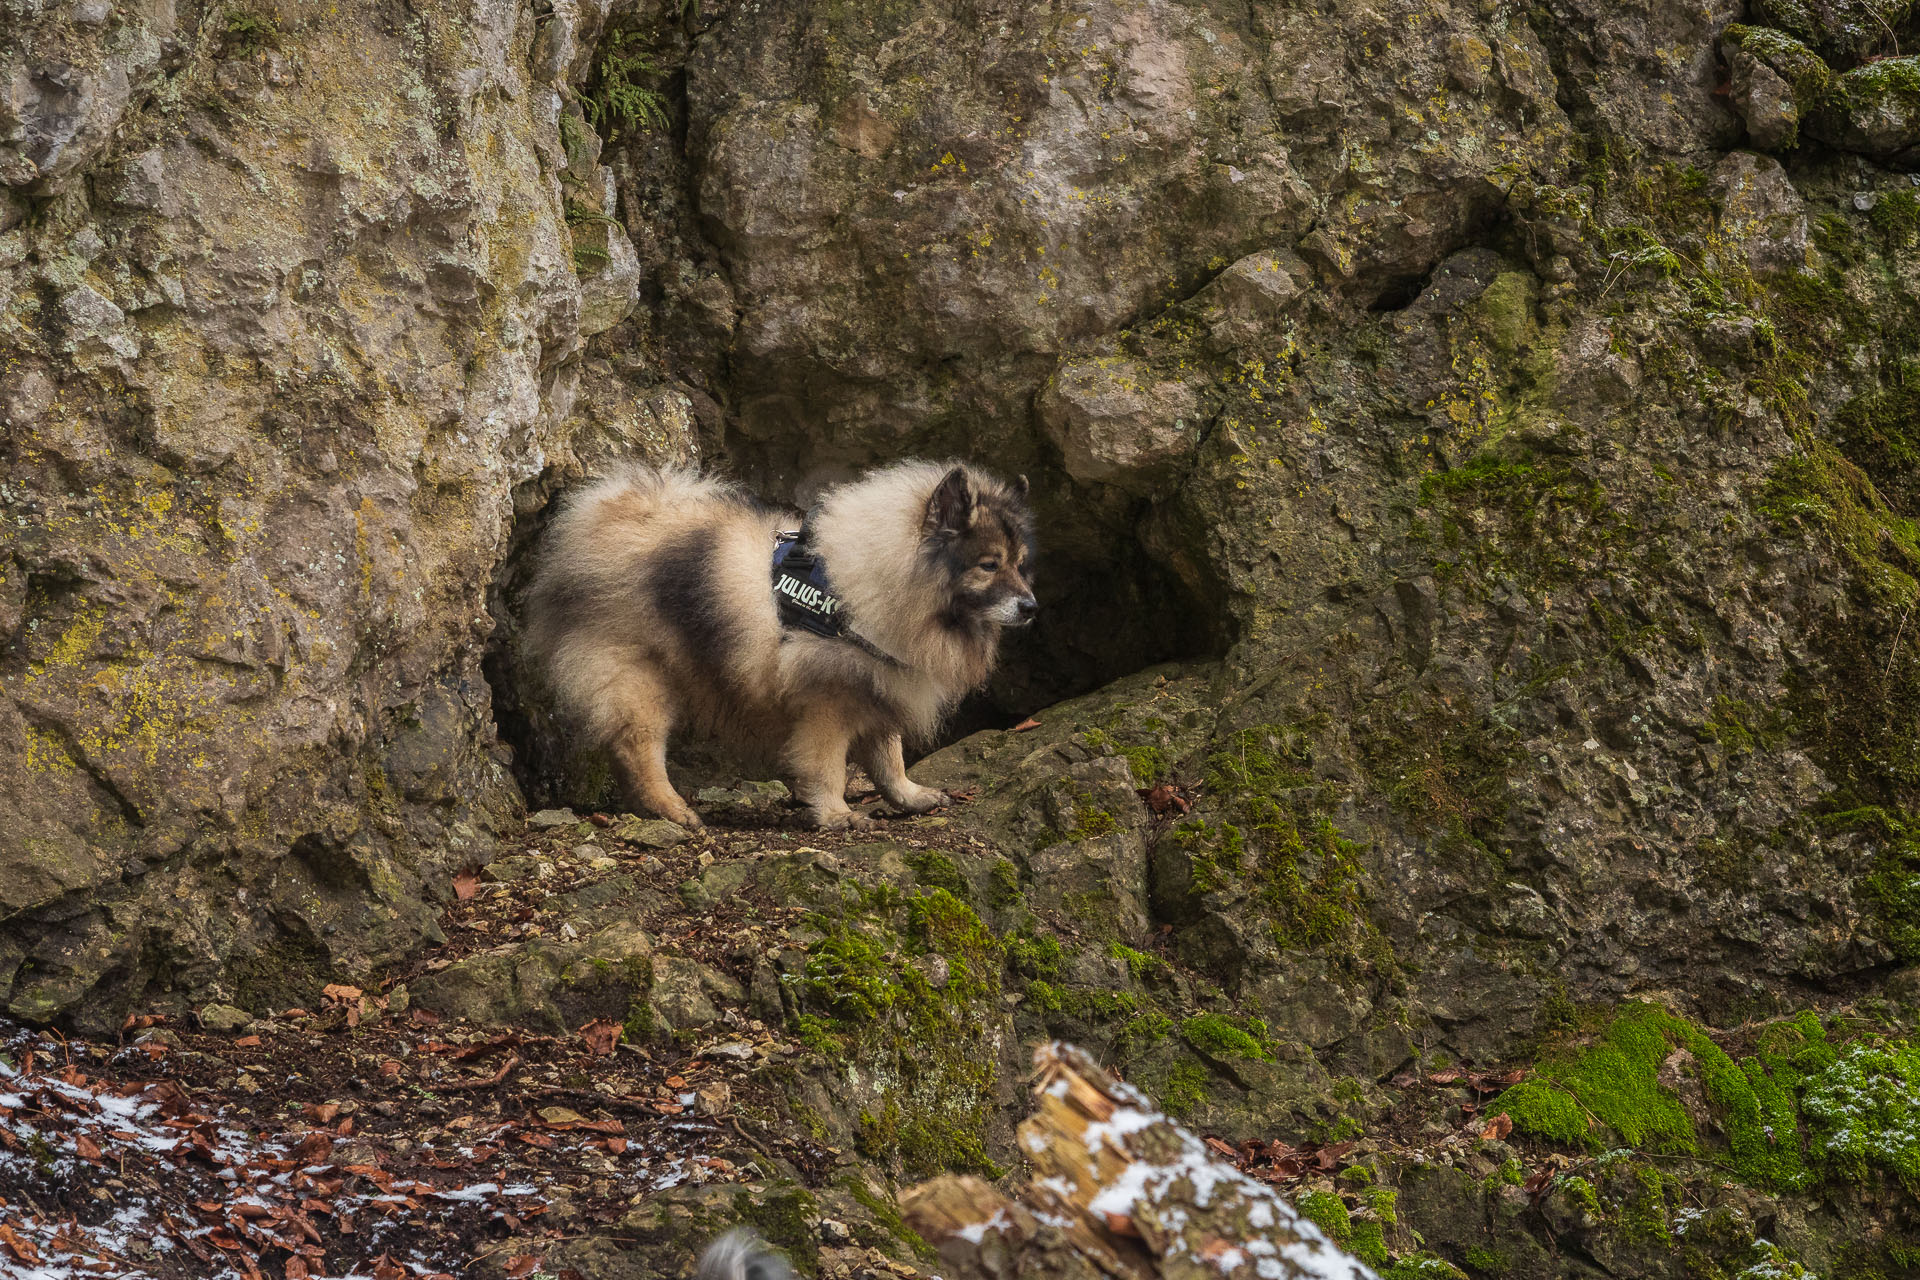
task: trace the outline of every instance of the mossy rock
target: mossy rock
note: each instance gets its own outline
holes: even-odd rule
[[[1598,1150],[1615,1145],[1664,1154],[1707,1154],[1725,1163],[1738,1177],[1753,1185],[1791,1191],[1807,1184],[1810,1175],[1798,1141],[1798,1114],[1793,1092],[1801,1071],[1789,1056],[1766,1051],[1737,1064],[1694,1024],[1655,1005],[1628,1003],[1614,1015],[1590,1045],[1562,1050],[1539,1063],[1537,1077],[1512,1087],[1489,1104],[1490,1113],[1506,1112],[1518,1131],[1555,1142]],[[1824,1040],[1817,1021],[1793,1034]]]
[[[626,1024],[635,1008],[647,1005],[654,981],[654,956],[651,939],[636,925],[627,920],[607,926],[571,944],[548,938],[532,939],[503,954],[482,953],[464,958],[444,969],[422,975],[412,986],[413,1003],[444,1016],[463,1018],[479,1024],[520,1027],[546,1034],[567,1035],[588,1020],[602,1018]]]

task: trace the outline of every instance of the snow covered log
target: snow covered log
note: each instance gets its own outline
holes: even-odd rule
[[[1338,1248],[1267,1186],[1214,1157],[1204,1143],[1076,1047],[1055,1041],[1036,1050],[1035,1113],[1020,1127],[1019,1140],[1032,1165],[1032,1178],[1016,1200],[976,1177],[941,1177],[911,1190],[902,1200],[907,1219],[940,1251],[949,1280],[1010,1280],[1015,1276],[1068,1280],[1108,1276],[1120,1280],[1197,1280],[1201,1277],[1258,1277],[1262,1280],[1368,1280],[1373,1273]]]

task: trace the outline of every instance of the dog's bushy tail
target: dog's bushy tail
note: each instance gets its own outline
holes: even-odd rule
[[[793,1280],[794,1274],[785,1259],[773,1251],[752,1230],[737,1227],[715,1240],[701,1258],[695,1280]]]
[[[618,529],[716,500],[733,499],[737,491],[727,483],[703,478],[688,467],[657,468],[637,463],[622,463],[565,496],[545,533],[536,569],[525,600],[522,651],[533,669],[545,676],[568,713],[583,718],[591,714],[593,697],[575,692],[552,666],[579,632],[619,612],[615,603],[634,591],[633,564],[616,554]]]

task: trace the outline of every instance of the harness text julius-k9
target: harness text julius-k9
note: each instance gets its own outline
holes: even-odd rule
[[[806,528],[798,531],[776,531],[771,566],[772,583],[781,624],[823,637],[848,641],[871,655],[898,667],[903,664],[852,629],[840,598],[832,591],[823,559],[811,548]]]

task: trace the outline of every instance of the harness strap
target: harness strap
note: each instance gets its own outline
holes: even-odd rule
[[[874,657],[905,670],[906,665],[853,629],[841,600],[832,590],[823,559],[811,548],[809,530],[804,526],[798,531],[775,531],[771,570],[772,584],[781,623],[786,626],[826,638],[845,640]]]

